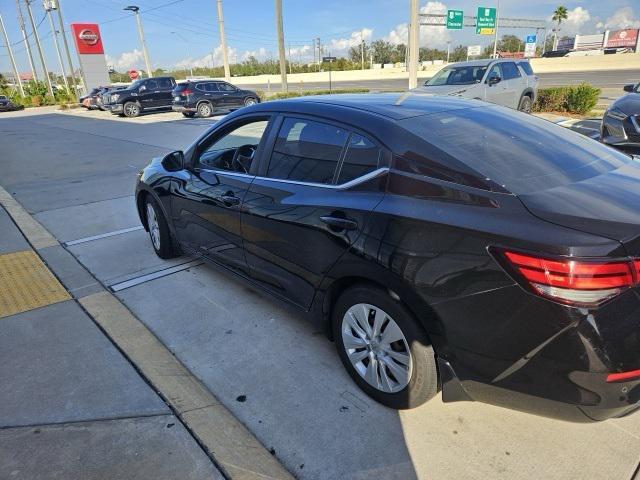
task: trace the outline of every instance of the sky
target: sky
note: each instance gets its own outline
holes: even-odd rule
[[[131,13],[123,11],[123,7],[133,4],[139,6],[152,67],[168,69],[183,67],[221,65],[222,61],[215,0],[60,0],[66,24],[76,22],[99,23],[109,65],[120,71],[145,67],[134,17]],[[406,43],[410,0],[282,0],[285,43],[293,61],[310,62],[313,58],[313,38],[319,37],[328,54],[336,56],[345,55],[351,45],[359,45],[361,37],[368,41],[382,39],[395,43]],[[562,25],[563,35],[585,34],[626,27],[640,27],[640,0],[588,0],[584,1],[534,0],[500,0],[499,15],[512,18],[528,18],[549,21],[557,5],[564,5],[569,10],[569,17]],[[277,57],[276,27],[273,0],[222,0],[230,62],[243,61],[251,55],[261,60]],[[486,45],[492,42],[492,37],[475,34],[473,27],[454,31],[439,27],[421,27],[420,46],[445,49],[449,40],[452,46],[474,44]],[[0,9],[19,69],[23,73],[30,69],[17,20],[16,0],[0,0]],[[49,71],[60,71],[55,53],[50,26],[40,0],[32,1],[32,10],[42,42]],[[448,8],[464,10],[465,15],[474,15],[478,6],[495,7],[498,0],[456,0],[428,1],[420,0],[421,12],[426,13],[445,13]],[[0,38],[0,72],[7,72],[11,69],[4,41]],[[522,37],[535,32],[523,29],[513,30],[500,29],[499,34],[515,34]]]

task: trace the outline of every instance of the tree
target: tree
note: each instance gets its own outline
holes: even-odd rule
[[[376,63],[393,63],[396,49],[394,45],[389,42],[382,40],[377,40],[371,43],[371,48],[373,55],[373,61]]]
[[[351,62],[356,63],[361,63],[362,57],[362,48],[360,44],[358,44],[351,47],[348,52],[348,58]],[[368,60],[370,56],[371,46],[364,41],[364,57],[365,67],[368,63]]]
[[[524,42],[518,37],[514,35],[503,35],[499,41],[497,45],[497,52],[520,52],[524,50]],[[487,56],[491,56],[493,53],[493,47],[494,46],[490,45],[485,48],[484,53]]]
[[[568,17],[568,13],[567,8],[561,5],[557,7],[553,14],[552,19],[553,21],[557,22],[557,27],[554,31],[554,48],[557,47],[557,35],[560,30],[560,26],[563,20],[566,20]]]

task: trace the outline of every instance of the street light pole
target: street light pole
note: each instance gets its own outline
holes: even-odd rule
[[[38,79],[30,43],[27,36],[26,31],[24,20],[21,7],[20,0],[16,0],[16,5],[18,17],[19,24],[27,52],[28,58],[34,81],[37,81]]]
[[[153,75],[152,71],[148,53],[142,25],[140,18],[139,10],[140,10],[138,6],[128,6],[123,10],[131,11],[135,14],[139,35],[143,51],[143,54],[147,71],[147,76],[152,79]]]
[[[34,20],[30,4],[30,0],[25,0],[26,5],[30,23],[32,27],[37,49],[38,51],[48,88],[51,97],[55,98],[53,88],[44,56],[42,49],[39,35]]]
[[[15,61],[11,47],[1,14],[0,14],[0,27],[3,33],[5,43],[7,47],[9,57],[13,70],[16,84],[17,84],[20,93],[23,98],[25,96],[22,83],[20,77]]]
[[[58,0],[56,7],[58,15],[58,19],[66,55],[70,70],[71,78],[76,98],[78,98],[79,94],[77,86],[80,84],[76,82],[75,72],[66,35],[64,23],[62,14],[61,9],[60,0]]]
[[[217,0],[217,5],[218,21],[220,37],[221,46],[223,54],[223,59],[224,71],[225,79],[230,80],[230,71],[226,41],[224,26],[224,22],[222,4],[222,0]]]
[[[281,80],[281,90],[284,92],[288,91],[287,80],[286,63],[283,28],[282,9],[282,0],[275,0],[276,21],[277,27],[279,57]]]
[[[410,11],[411,13],[410,18],[409,41],[409,89],[413,89],[417,87],[417,67],[419,55],[419,27],[418,4],[418,0],[410,0]]]
[[[497,0],[496,16],[495,23],[494,38],[493,59],[497,58],[497,53],[498,31],[499,24],[500,8],[500,0]]]
[[[54,41],[55,48],[57,56],[62,73],[64,83],[66,89],[69,94],[71,93],[68,82],[64,64],[62,58],[59,46],[57,37],[57,33],[51,12],[55,5],[55,1],[48,0],[44,0],[43,5],[44,8],[48,17]]]

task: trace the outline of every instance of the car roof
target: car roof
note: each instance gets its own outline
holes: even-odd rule
[[[445,68],[450,67],[480,66],[487,66],[493,63],[516,62],[528,62],[528,59],[512,58],[499,58],[497,59],[484,59],[453,63],[446,65]]]
[[[346,110],[357,111],[386,117],[396,120],[460,109],[478,107],[486,104],[475,100],[439,96],[418,92],[407,92],[402,94],[394,93],[350,94],[340,94],[299,97],[290,99],[266,102],[251,107],[255,110],[268,111],[273,110],[292,113],[307,113],[312,114],[332,110],[335,114],[339,110]],[[338,114],[335,118],[340,119],[342,114]]]

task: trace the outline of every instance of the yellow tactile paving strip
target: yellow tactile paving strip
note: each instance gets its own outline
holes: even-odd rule
[[[28,250],[8,254],[0,255],[0,318],[67,300],[71,298],[67,292],[57,279],[49,270],[34,251]]]

